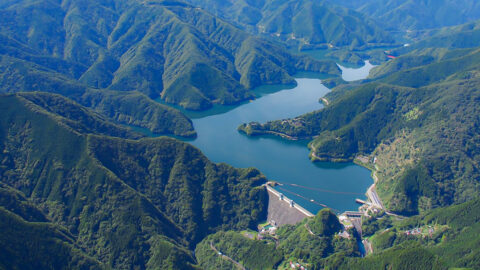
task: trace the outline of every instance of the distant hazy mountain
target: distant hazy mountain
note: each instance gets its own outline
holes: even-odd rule
[[[357,1],[343,0],[330,0],[330,2],[348,7],[353,8],[374,18],[379,22],[383,23],[385,27],[392,29],[411,30],[428,29],[461,24],[475,20],[480,19],[480,2],[473,0],[361,0]]]
[[[254,1],[242,0],[238,1],[230,0],[186,0],[192,4],[200,6],[213,13],[243,27],[253,33],[259,33],[306,49],[333,46],[344,46],[357,49],[394,43],[391,36],[382,30],[380,26],[363,14],[333,5],[326,1],[300,0],[270,0]]]
[[[334,62],[321,62],[290,54],[281,46],[256,38],[202,10],[181,2],[125,0],[115,1],[58,1],[44,0],[38,1],[23,0],[4,3],[0,7],[0,46],[1,92],[11,92],[36,90],[54,92],[65,91],[65,86],[45,86],[44,80],[68,81],[92,88],[107,89],[119,91],[138,91],[152,98],[160,97],[167,102],[177,104],[190,109],[206,109],[214,103],[229,104],[253,97],[249,89],[263,84],[294,83],[292,75],[298,71],[310,71],[340,74]]]
[[[433,30],[425,31],[420,35],[414,38],[418,41],[403,47],[392,50],[390,54],[397,55],[402,55],[415,50],[423,50],[426,48],[440,48],[449,49],[472,48],[476,47],[480,45],[480,21],[479,20],[465,24],[456,26],[438,28]]]

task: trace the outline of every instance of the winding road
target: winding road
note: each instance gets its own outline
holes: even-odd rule
[[[213,245],[213,242],[210,242],[210,246],[213,251],[220,256],[221,256],[222,259],[225,260],[229,261],[236,265],[239,269],[246,270],[248,270],[245,267],[238,262],[227,256],[218,251]]]

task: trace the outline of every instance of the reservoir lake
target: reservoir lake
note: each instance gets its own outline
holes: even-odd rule
[[[216,106],[210,110],[203,112],[192,112],[184,111],[193,121],[198,137],[188,142],[196,146],[211,160],[218,163],[223,162],[239,168],[252,167],[258,168],[268,179],[285,184],[275,188],[314,214],[326,206],[337,212],[357,209],[356,198],[365,199],[365,193],[367,189],[373,182],[369,170],[352,163],[312,162],[308,159],[309,151],[306,141],[290,141],[272,136],[249,137],[238,132],[237,128],[240,124],[254,121],[261,122],[295,117],[305,113],[320,109],[324,106],[318,100],[331,91],[321,84],[321,79],[296,78],[297,86],[293,87],[281,86],[267,86],[256,89],[257,99],[238,106]],[[357,69],[345,68],[339,65],[343,72],[343,78],[348,81],[356,80],[365,78],[373,66],[367,62],[364,67]]]
[[[338,65],[342,72],[342,78],[346,81],[354,81],[363,79],[367,78],[369,74],[371,69],[375,67],[375,66],[370,63],[369,61],[365,61],[365,65],[363,67],[357,68],[351,68],[345,67],[341,65]]]

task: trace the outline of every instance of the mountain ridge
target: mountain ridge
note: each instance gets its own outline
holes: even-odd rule
[[[441,27],[457,25],[480,19],[480,6],[477,1],[471,0],[462,0],[458,1],[444,0],[410,0],[406,1],[398,0],[369,0],[355,1],[341,0],[339,1],[330,1],[337,4],[345,6],[370,15],[374,19],[385,24],[385,26],[391,30],[400,30],[404,31],[409,30],[413,31],[418,30],[439,28]]]
[[[297,71],[322,72],[339,75],[339,71],[334,62],[313,60],[304,56],[293,55],[280,45],[254,37],[198,8],[176,2],[123,0],[119,2],[107,2],[97,3],[62,1],[46,7],[47,0],[33,3],[28,0],[24,0],[14,5],[7,5],[0,10],[3,18],[0,22],[0,33],[8,41],[3,55],[27,62],[33,70],[54,71],[46,77],[61,77],[87,87],[124,91],[138,91],[152,98],[161,97],[165,102],[177,104],[189,109],[202,110],[210,107],[213,103],[228,104],[236,103],[254,97],[248,90],[263,84],[294,83],[292,76]],[[6,59],[3,66],[24,76],[30,76]],[[52,24],[49,30],[34,22],[47,18]],[[11,80],[6,72],[2,80]],[[5,81],[4,85],[11,85],[12,81]],[[53,91],[42,86],[42,91]],[[13,20],[18,27],[12,27]],[[33,52],[41,56],[32,56]]]
[[[260,135],[274,132],[297,138],[310,138],[311,159],[316,160],[351,161],[358,155],[368,155],[370,160],[376,160],[375,164],[369,164],[378,178],[377,189],[388,210],[409,216],[433,208],[467,201],[478,195],[478,180],[479,165],[475,148],[478,138],[472,131],[476,130],[479,120],[475,111],[478,93],[478,48],[465,50],[454,50],[445,57],[412,67],[407,65],[400,69],[355,86],[335,90],[331,93],[334,97],[324,109],[291,119],[267,122],[263,124],[256,123],[244,124],[238,128],[249,135]],[[386,66],[398,61],[394,60]]]
[[[222,1],[212,0],[208,1],[186,0],[191,3],[202,7],[211,12],[243,27],[249,32],[261,35],[275,40],[279,40],[294,47],[305,49],[327,48],[329,46],[335,46],[363,49],[372,45],[376,46],[395,43],[392,38],[365,15],[333,5],[325,1],[312,1],[308,0],[296,1],[273,1],[269,0],[256,2],[246,1]]]
[[[135,265],[151,269],[181,266],[193,270],[196,263],[190,249],[207,234],[227,227],[242,229],[251,227],[266,214],[266,190],[260,186],[266,178],[254,169],[235,169],[225,164],[213,164],[197,149],[185,143],[166,137],[157,138],[125,139],[117,136],[128,134],[123,127],[111,126],[102,133],[94,130],[102,125],[89,125],[90,130],[86,130],[82,124],[88,118],[90,122],[101,121],[92,113],[75,103],[70,103],[70,113],[83,121],[63,119],[68,115],[61,111],[63,116],[56,114],[51,105],[45,107],[38,99],[59,105],[58,99],[65,100],[62,96],[43,93],[21,93],[0,96],[0,108],[5,115],[0,121],[0,147],[2,151],[0,170],[2,186],[19,194],[16,198],[25,197],[29,204],[12,207],[11,201],[0,202],[19,213],[26,218],[37,216],[35,220],[62,226],[75,236],[72,240],[85,255],[101,262],[104,266],[117,269],[129,268]],[[37,99],[36,104],[22,96],[33,96]],[[82,117],[85,112],[93,118]],[[19,255],[26,251],[16,249]],[[38,210],[27,210],[32,206]]]

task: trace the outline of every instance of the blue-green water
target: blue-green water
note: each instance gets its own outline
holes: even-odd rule
[[[343,65],[338,65],[339,67],[342,71],[342,78],[346,81],[354,81],[364,79],[368,76],[371,69],[375,66],[370,63],[369,61],[365,61],[365,65],[363,67],[359,68],[354,68],[342,66]]]
[[[224,162],[237,167],[256,167],[270,179],[283,183],[297,184],[308,188],[286,185],[282,186],[279,190],[314,214],[321,209],[320,203],[338,211],[353,210],[358,209],[354,198],[365,198],[364,194],[372,182],[369,170],[351,163],[341,164],[328,162],[312,163],[308,157],[309,151],[306,146],[308,142],[289,141],[274,137],[248,137],[238,132],[237,128],[240,124],[255,121],[262,122],[292,117],[323,108],[318,99],[330,91],[320,83],[320,79],[313,79],[297,78],[297,87],[268,94],[262,89],[263,96],[251,102],[236,107],[222,108],[215,108],[211,111],[196,116],[193,122],[198,135],[196,139],[189,142],[201,149],[208,158],[215,162]]]

